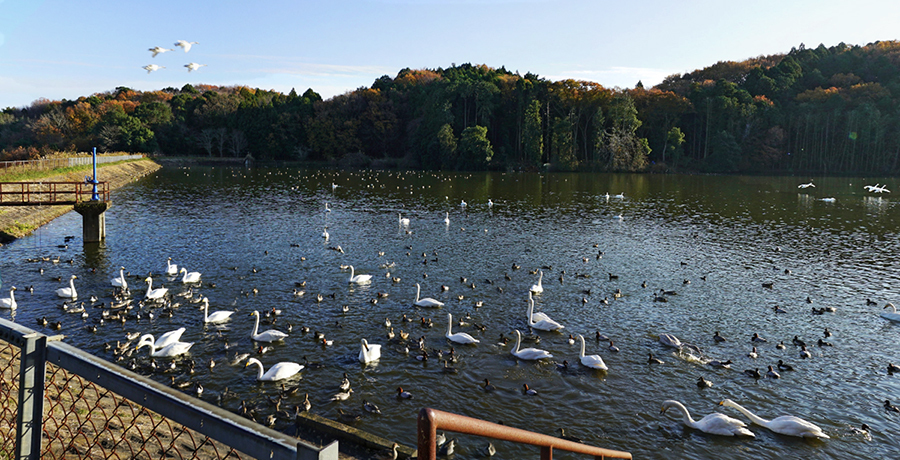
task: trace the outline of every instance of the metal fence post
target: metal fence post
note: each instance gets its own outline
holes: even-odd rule
[[[37,333],[31,333],[24,336],[25,343],[20,352],[20,367],[19,402],[16,431],[16,447],[15,460],[40,460],[42,433],[43,403],[43,395],[45,379],[45,369],[47,336]]]

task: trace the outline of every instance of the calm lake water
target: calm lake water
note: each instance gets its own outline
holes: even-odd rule
[[[203,398],[212,401],[226,387],[239,395],[222,404],[235,411],[243,399],[259,405],[260,420],[273,410],[265,400],[279,391],[277,384],[256,381],[251,369],[228,364],[234,354],[253,351],[251,311],[284,310],[272,327],[285,331],[292,325],[291,336],[258,358],[266,365],[307,358],[325,367],[303,370],[299,393],[282,404],[292,408],[308,391],[315,413],[338,419],[338,409],[360,413],[363,399],[379,405],[382,415],[364,414],[355,426],[414,447],[417,411],[426,406],[554,435],[560,427],[594,445],[632,452],[636,458],[887,458],[897,454],[900,416],[883,410],[884,399],[900,401],[900,377],[886,374],[888,362],[900,363],[897,347],[899,326],[879,317],[887,301],[897,303],[900,284],[900,211],[892,195],[872,196],[862,185],[892,182],[884,178],[815,178],[816,188],[797,189],[807,178],[778,177],[496,173],[349,172],[191,167],[166,168],[114,193],[107,219],[107,241],[100,246],[82,246],[80,216],[70,213],[0,250],[3,291],[18,285],[15,321],[42,330],[36,318],[60,321],[68,342],[112,361],[102,342],[121,340],[132,330],[157,334],[184,326],[197,371],[186,376],[183,361],[174,373],[145,373],[162,382],[187,379],[204,383]],[[112,292],[109,282],[124,265],[136,300],[143,298],[147,273],[176,294],[186,290],[179,280],[161,276],[167,258],[202,275],[203,287],[193,289],[210,298],[211,310],[238,310],[224,327],[204,327],[197,305],[184,301],[171,318],[144,319],[87,330],[100,316],[100,309],[88,307],[89,319],[63,312],[54,291],[73,273],[81,301],[93,294],[108,303]],[[832,439],[820,441],[786,437],[752,425],[756,439],[716,437],[683,427],[676,413],[659,414],[662,401],[673,398],[687,405],[696,420],[715,411],[749,422],[735,410],[717,405],[728,397],[767,419],[791,413],[819,425]],[[543,266],[543,290],[534,307],[566,326],[562,332],[536,332],[541,342],[524,344],[552,352],[554,359],[537,363],[516,360],[499,338],[529,333],[526,318],[528,291]],[[456,345],[458,374],[444,373],[434,350],[450,350],[445,335],[448,312],[469,324],[453,328],[482,340],[478,345]],[[432,358],[423,364],[397,340],[388,340],[385,318],[414,338],[423,336]],[[568,343],[569,334],[584,334],[588,354],[599,354],[609,367],[608,373],[579,366],[579,347]],[[780,358],[797,369],[776,379],[752,379],[742,371],[775,365]],[[361,338],[383,346],[381,361],[364,367],[357,360]],[[663,332],[699,347],[703,353],[678,353],[657,341]],[[458,458],[477,458],[484,439],[461,436]],[[537,456],[537,450],[498,442],[499,458]],[[424,295],[447,303],[441,310],[413,307],[418,282]],[[355,390],[347,402],[330,402],[345,372]],[[343,264],[374,277],[368,285],[350,285]],[[300,326],[323,332],[334,344],[324,348]],[[597,331],[612,338],[621,351],[615,354],[594,338]],[[794,335],[809,343],[812,359],[800,359]],[[753,332],[769,340],[757,345],[759,358],[748,358]],[[704,363],[710,359],[733,360],[731,369],[716,369]],[[871,440],[850,431],[864,422],[871,426]],[[678,291],[664,303],[653,301],[659,289]],[[62,262],[24,262],[30,258],[59,255]],[[411,401],[394,398],[399,386],[415,395]],[[487,394],[479,385],[486,377],[498,390]],[[295,283],[306,281],[304,297],[294,296]],[[521,394],[523,383],[540,392],[536,397]],[[833,307],[836,311],[813,316],[811,308]],[[713,382],[712,388],[698,389],[700,375]],[[140,350],[136,364],[146,364],[148,349]],[[434,320],[433,329],[420,326],[422,317]],[[648,352],[666,362],[648,365]],[[398,213],[411,220],[408,227],[399,225]],[[59,249],[68,234],[78,238]],[[834,346],[816,347],[819,337]],[[727,342],[712,339],[717,330]]]

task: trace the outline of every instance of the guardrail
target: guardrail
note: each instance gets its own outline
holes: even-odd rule
[[[533,445],[541,447],[541,460],[552,460],[554,449],[590,455],[599,460],[608,458],[623,459],[631,459],[632,455],[627,452],[618,451],[591,446],[529,431],[489,422],[483,420],[423,407],[418,414],[417,428],[418,460],[435,460],[437,452],[436,435],[438,429],[448,431],[481,436],[501,440]]]
[[[49,337],[8,320],[0,319],[0,341],[5,341],[6,347],[0,342],[0,434],[0,457],[19,460],[49,458],[155,458],[173,455],[179,458],[224,458],[242,453],[254,458],[312,460],[338,460],[338,445],[336,441],[321,448],[254,423],[216,406],[191,397],[101,359],[60,341],[62,336]],[[12,436],[12,418],[15,418],[15,436]],[[198,442],[194,437],[197,433],[202,440]]]
[[[51,169],[87,165],[91,165],[93,161],[91,154],[83,157],[52,158],[48,159],[30,160],[0,161],[0,168],[5,173],[11,172],[10,170],[19,168],[36,170]],[[109,163],[143,158],[143,155],[137,154],[130,154],[128,155],[120,155],[98,156],[97,159],[98,164]]]
[[[0,206],[25,206],[48,205],[72,205],[79,202],[92,200],[94,184],[85,182],[37,182],[0,182]],[[110,202],[110,187],[109,182],[97,182],[97,192],[99,201]]]

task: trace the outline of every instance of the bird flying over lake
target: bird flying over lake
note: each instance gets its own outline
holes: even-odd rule
[[[183,66],[187,68],[189,72],[196,70],[203,66],[206,66],[206,64],[199,64],[193,62]]]
[[[146,70],[148,74],[152,72],[160,69],[164,69],[166,67],[153,64],[141,67]]]
[[[805,189],[811,187],[815,187],[815,186],[812,181],[811,182],[802,184],[799,184],[798,187],[800,189]]]

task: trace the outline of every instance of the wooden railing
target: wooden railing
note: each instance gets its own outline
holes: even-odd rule
[[[24,206],[47,205],[73,205],[79,202],[92,200],[93,194],[93,184],[82,182],[0,182],[0,206]],[[110,198],[110,191],[109,182],[98,182],[97,187],[97,193],[100,201],[108,202]]]
[[[623,459],[631,459],[632,455],[627,452],[611,450],[579,443],[473,418],[423,407],[418,414],[418,460],[435,460],[437,452],[436,435],[438,429],[448,431],[481,436],[496,439],[537,446],[541,447],[541,460],[552,460],[553,450],[556,449],[590,455],[599,460],[608,458]]]

